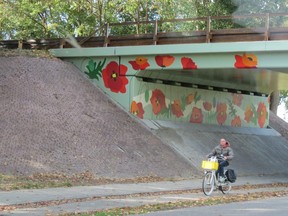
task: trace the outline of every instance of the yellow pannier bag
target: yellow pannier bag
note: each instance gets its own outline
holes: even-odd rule
[[[213,170],[217,170],[218,168],[218,164],[219,166],[218,162],[212,161],[204,161],[206,160],[202,161],[202,168],[204,169]]]

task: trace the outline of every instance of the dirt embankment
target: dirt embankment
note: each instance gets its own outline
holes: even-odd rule
[[[154,135],[108,99],[100,90],[96,88],[72,65],[56,59],[39,58],[18,56],[10,57],[1,56],[0,61],[0,173],[19,175],[30,175],[34,173],[45,173],[58,172],[70,174],[79,173],[87,171],[99,177],[120,178],[127,178],[153,175],[163,177],[187,177],[193,175],[196,170]]]
[[[288,123],[283,120],[277,116],[277,115],[272,112],[270,112],[270,120],[269,125],[274,129],[277,131],[284,137],[288,140]]]

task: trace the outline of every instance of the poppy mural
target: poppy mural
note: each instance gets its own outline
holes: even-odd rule
[[[213,92],[203,89],[196,89],[179,86],[164,85],[157,83],[145,83],[132,79],[135,85],[130,89],[134,92],[122,96],[133,95],[131,99],[132,101],[126,108],[134,115],[141,119],[145,118],[150,119],[179,121],[197,124],[205,124],[224,125],[236,127],[258,127],[262,128],[268,125],[269,119],[267,107],[269,107],[269,98],[265,97],[258,97],[233,93],[223,92]],[[113,93],[127,93],[129,81],[127,77],[128,69],[132,69],[131,73],[149,68],[151,62],[153,68],[161,67],[163,69],[171,67],[174,64],[184,70],[193,70],[198,68],[197,64],[192,58],[183,56],[175,58],[173,55],[159,55],[152,57],[137,56],[132,60],[127,59],[123,65],[116,61],[111,61],[106,64],[106,59],[94,61],[93,59],[88,61],[85,69],[85,73],[89,78],[100,82],[103,78],[104,88]],[[234,67],[239,68],[253,68],[257,67],[258,61],[257,56],[253,54],[244,54],[242,55],[235,55]],[[157,73],[156,69],[153,73]]]
[[[254,113],[251,107],[252,106],[247,106],[245,110],[245,115],[244,119],[247,123],[251,123],[250,122],[253,118],[254,117]]]
[[[131,67],[135,70],[144,70],[151,65],[148,63],[148,59],[144,57],[135,57],[137,58],[133,61],[129,61],[129,63],[133,66]]]
[[[217,121],[219,125],[223,125],[225,122],[227,118],[227,104],[223,103],[219,103],[218,105],[217,103],[217,112],[216,110],[217,116]]]
[[[269,121],[267,112],[268,101],[267,97],[237,94],[233,94],[226,92],[213,92],[206,90],[186,88],[187,87],[167,86],[153,83],[142,83],[145,87],[139,85],[138,92],[134,96],[130,111],[132,113],[142,119],[142,115],[143,111],[145,114],[144,118],[150,119],[189,122],[195,124],[211,124],[223,126],[242,127],[257,127],[262,128],[267,126]]]
[[[233,120],[231,122],[231,126],[236,127],[241,127],[241,121],[240,116],[235,116]]]
[[[241,106],[243,98],[243,95],[239,94],[232,94],[233,100],[234,101],[232,101],[234,105]]]
[[[259,103],[257,111],[258,115],[258,125],[261,127],[259,128],[263,128],[265,124],[266,120],[267,113],[267,109],[264,103],[262,102],[260,103]]]
[[[143,119],[144,113],[144,111],[143,106],[141,102],[137,103],[136,101],[132,101],[130,109],[130,113],[131,113],[136,116],[142,119]]]
[[[197,66],[195,62],[190,58],[186,57],[182,57],[181,60],[182,68],[185,69],[197,69]]]
[[[212,107],[212,104],[209,102],[203,102],[203,106],[206,111],[211,111]]]
[[[194,100],[194,94],[191,94],[187,95],[186,99],[186,103],[187,105],[191,104]]]
[[[174,101],[171,108],[172,110],[172,114],[176,116],[177,118],[181,118],[179,117],[183,116],[183,112],[181,107],[181,103],[180,100],[174,100]]]
[[[155,55],[155,60],[157,65],[163,68],[165,68],[170,66],[174,63],[175,57],[174,57],[170,55],[157,55],[156,57]]]
[[[203,122],[203,117],[204,117],[202,113],[202,110],[200,108],[194,107],[193,107],[191,116],[190,121],[191,123],[195,123],[199,124]]]
[[[91,59],[89,61],[87,65],[86,64],[86,68],[88,71],[89,72],[85,71],[84,72],[90,79],[94,79],[99,80],[99,77],[103,77],[101,76],[101,72],[105,64],[106,60],[106,57],[103,62],[101,61],[98,62],[98,65],[96,62]]]
[[[160,114],[160,112],[166,109],[167,109],[166,103],[165,101],[165,97],[164,93],[160,90],[158,89],[154,89],[156,90],[152,91],[152,95],[150,99],[150,101],[152,105],[153,113],[156,115]]]
[[[128,84],[128,80],[125,76],[128,68],[124,65],[120,64],[120,65],[115,61],[111,61],[111,62],[107,64],[107,65],[102,71],[102,76],[104,83],[105,87],[110,89],[112,92],[117,93],[126,93],[126,85]]]
[[[234,63],[235,68],[256,68],[258,63],[258,60],[256,55],[252,54],[243,54],[242,56],[240,55],[235,55],[235,61],[236,59],[235,65]]]

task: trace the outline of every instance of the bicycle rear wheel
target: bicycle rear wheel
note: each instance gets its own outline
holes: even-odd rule
[[[211,173],[210,171],[205,174],[202,184],[202,188],[203,192],[206,196],[212,195],[210,194],[212,193],[214,189],[215,181],[214,183],[215,180],[212,174],[212,171]]]
[[[225,194],[229,193],[231,189],[231,185],[229,181],[226,180],[225,183],[221,183],[221,186],[220,184],[219,188],[223,194]]]

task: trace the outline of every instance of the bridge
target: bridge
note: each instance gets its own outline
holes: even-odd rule
[[[203,35],[193,36],[204,29],[193,29],[186,38],[187,32],[159,32],[152,37],[150,32],[139,25],[139,34],[115,36],[112,23],[103,26],[103,35],[81,38],[55,39],[54,44],[45,43],[50,40],[8,41],[0,42],[2,47],[27,49],[48,48],[53,55],[73,64],[66,65],[58,60],[59,68],[48,65],[35,58],[27,63],[24,71],[33,81],[22,83],[32,87],[25,90],[28,97],[37,88],[38,97],[43,97],[43,101],[51,97],[59,104],[63,104],[61,112],[56,110],[44,118],[59,121],[60,128],[50,129],[56,125],[37,117],[38,122],[46,122],[43,128],[47,137],[53,135],[52,139],[43,139],[42,134],[38,137],[45,142],[25,140],[36,145],[35,149],[44,149],[41,145],[50,146],[48,154],[41,154],[50,156],[50,149],[60,148],[55,153],[64,152],[74,144],[81,149],[87,149],[87,158],[93,162],[97,174],[117,172],[128,176],[140,167],[150,172],[151,166],[158,167],[163,171],[163,166],[170,168],[172,174],[178,172],[177,166],[182,167],[182,158],[191,165],[186,169],[194,173],[198,172],[203,158],[215,145],[222,136],[231,142],[236,155],[231,168],[235,168],[239,175],[275,174],[279,172],[287,174],[287,139],[269,127],[269,100],[271,92],[275,90],[288,89],[287,55],[288,47],[288,27],[273,26],[273,14],[262,15],[264,27],[258,28],[236,26],[232,29],[216,29],[210,24],[210,30]],[[146,129],[136,123],[118,107],[107,105],[107,98],[102,96],[101,91],[127,111],[136,116],[158,136],[154,138],[147,137]],[[98,87],[95,92],[81,84],[88,82],[79,81],[77,71]],[[74,89],[85,88],[76,100],[65,86],[75,83]],[[14,58],[9,58],[6,68],[12,73],[16,62]],[[167,145],[178,153],[179,160],[167,153]],[[203,23],[213,24],[214,17],[203,18]],[[79,125],[73,117],[83,117],[84,124]],[[40,72],[28,70],[31,64],[39,67]],[[44,73],[54,82],[46,82],[41,80]],[[41,110],[46,108],[35,99],[33,103]],[[64,154],[60,156],[70,164],[70,154]],[[83,109],[86,105],[95,108],[86,114]],[[20,83],[23,79],[10,78],[11,84],[15,86],[15,79]],[[61,93],[69,103],[58,100]],[[46,110],[54,109],[55,103],[50,103]],[[37,79],[44,83],[42,88],[38,88]],[[18,107],[11,103],[11,114]],[[19,153],[18,142],[11,141]],[[162,145],[152,142],[159,139],[166,145]],[[18,125],[19,116],[17,112],[14,118]],[[47,163],[46,157],[40,157],[43,164]],[[5,131],[7,140],[11,140],[11,135]],[[124,24],[114,24],[122,30]],[[105,29],[110,29],[110,34],[106,36]],[[75,130],[79,139],[73,139]],[[22,137],[26,138],[28,133],[24,131]],[[127,23],[127,27],[139,24]],[[227,33],[215,37],[221,31]],[[28,123],[23,120],[19,127]],[[20,92],[23,89],[21,85],[17,85]],[[73,125],[73,130],[65,125]],[[54,131],[59,140],[54,139]],[[161,23],[155,22],[160,29]],[[165,42],[161,36],[166,35]],[[35,135],[35,130],[29,129]],[[119,157],[124,157],[119,163]],[[128,161],[128,166],[122,166]],[[182,173],[188,172],[183,168]],[[143,40],[147,36],[150,40]],[[169,164],[176,164],[172,168]],[[80,93],[75,91],[73,95]],[[25,110],[30,113],[30,109]]]
[[[100,88],[126,110],[142,119],[166,120],[202,124],[223,125],[237,127],[249,127],[266,128],[269,123],[269,113],[270,93],[276,90],[288,90],[288,26],[275,26],[277,20],[286,18],[288,14],[259,14],[255,15],[233,17],[229,16],[196,18],[177,20],[106,24],[99,29],[104,35],[76,38],[76,41],[64,39],[54,42],[59,48],[49,50],[53,55],[73,63],[92,83]],[[227,21],[233,19],[260,19],[258,27],[250,27],[233,24],[235,28],[225,29],[214,29],[215,22],[221,20]],[[191,31],[172,32],[166,31],[160,32],[168,22],[174,24],[174,29],[179,27],[180,23],[190,23]],[[136,34],[116,36],[112,34],[115,28],[127,28],[135,25]],[[22,41],[17,41],[18,46],[26,46]],[[78,48],[71,48],[74,44]],[[200,29],[201,23],[204,28]],[[6,42],[2,42],[3,47]]]

